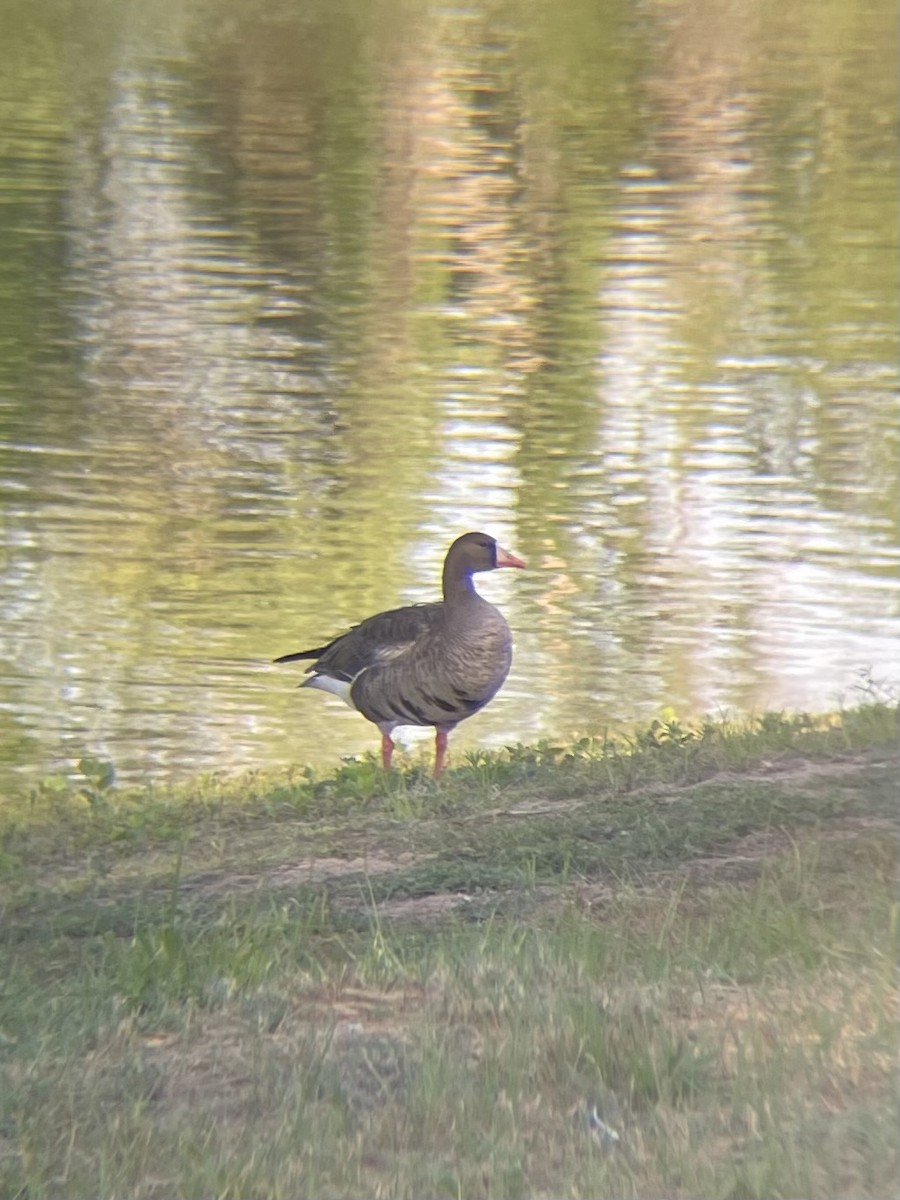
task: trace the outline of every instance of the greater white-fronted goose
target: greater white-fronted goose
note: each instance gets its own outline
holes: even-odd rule
[[[396,727],[406,725],[436,727],[434,775],[443,771],[448,734],[461,721],[479,711],[491,700],[508,676],[513,645],[508,625],[501,613],[474,590],[472,574],[503,567],[523,568],[526,564],[485,533],[469,532],[456,539],[448,550],[443,567],[443,601],[399,608],[374,615],[322,646],[278,657],[276,663],[307,659],[316,660],[306,669],[311,676],[301,684],[336,694],[378,727],[382,735],[382,763],[388,770],[394,747],[391,735]]]

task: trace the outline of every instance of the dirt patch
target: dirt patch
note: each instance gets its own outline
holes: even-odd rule
[[[353,875],[358,875],[374,877],[400,871],[425,861],[427,856],[418,856],[411,852],[402,852],[390,857],[376,854],[344,859],[334,857],[306,858],[292,864],[287,864],[267,874],[266,883],[275,888],[285,888],[302,884],[316,884]]]
[[[333,856],[309,857],[256,873],[220,871],[202,873],[182,882],[179,889],[184,893],[202,897],[211,897],[257,891],[262,887],[278,890],[325,883],[354,876],[375,877],[397,872],[426,861],[431,856],[418,856],[411,852],[402,852],[390,856],[377,853],[345,859]]]
[[[743,771],[727,772],[715,778],[728,778],[750,780],[777,781],[784,786],[806,787],[810,784],[822,779],[832,781],[858,774],[861,769],[896,770],[900,761],[900,750],[886,753],[880,752],[876,755],[870,752],[852,755],[842,758],[816,761],[791,753],[782,758],[763,760],[754,767]]]
[[[726,853],[696,859],[686,866],[688,877],[695,882],[748,882],[758,878],[765,862],[789,853],[800,845],[811,841],[850,845],[875,836],[883,836],[886,843],[894,845],[900,833],[900,823],[877,817],[846,818],[841,824],[829,825],[828,829],[800,834],[778,829],[754,832],[741,839]]]
[[[378,908],[379,916],[390,920],[425,921],[443,918],[455,912],[469,908],[472,903],[472,897],[465,893],[436,893],[419,897],[409,897],[383,903]]]
[[[703,889],[723,884],[744,885],[758,881],[767,865],[813,843],[830,847],[841,846],[849,856],[854,846],[872,842],[872,838],[883,839],[885,845],[894,848],[900,840],[900,822],[876,817],[855,817],[819,830],[808,830],[802,833],[778,829],[756,831],[741,838],[720,854],[699,857],[672,870],[660,871],[656,877],[632,888],[636,892],[654,893],[662,887],[670,890],[677,879],[684,879],[691,888]],[[616,888],[607,881],[579,885],[574,892],[576,904],[593,913],[601,913],[616,900]]]

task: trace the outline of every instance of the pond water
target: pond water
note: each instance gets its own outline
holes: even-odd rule
[[[515,667],[501,696],[451,738],[451,751],[633,727],[672,707],[681,717],[773,707],[824,710],[849,697],[866,674],[893,686],[898,632],[896,15],[894,1],[576,0],[566,5],[413,0],[197,1],[31,0],[0,5],[5,67],[0,80],[0,782],[7,794],[90,753],[113,760],[121,779],[167,781],[299,761],[325,767],[377,745],[377,730],[332,697],[295,690],[303,667],[271,667],[275,655],[318,643],[375,610],[436,596],[445,546],[465,528],[483,528],[529,561],[529,570],[480,577],[481,591],[504,608],[516,637]]]

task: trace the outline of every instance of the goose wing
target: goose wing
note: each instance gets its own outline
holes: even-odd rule
[[[398,659],[412,652],[415,647],[430,639],[438,625],[442,604],[438,602],[400,608],[384,612],[368,618],[323,646],[281,656],[274,661],[278,663],[307,659],[315,659],[306,670],[310,673],[350,683],[365,669]]]

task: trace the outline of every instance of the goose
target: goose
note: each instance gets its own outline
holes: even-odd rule
[[[501,612],[475,591],[472,574],[499,568],[524,568],[526,564],[483,532],[465,532],[450,545],[442,569],[443,600],[398,608],[373,615],[322,646],[280,656],[275,663],[314,659],[307,671],[310,677],[300,684],[335,694],[377,726],[381,733],[382,766],[389,770],[394,747],[391,734],[399,725],[432,726],[436,730],[434,772],[436,778],[444,769],[448,735],[458,723],[482,709],[503,685],[511,666],[512,640],[509,627]]]

